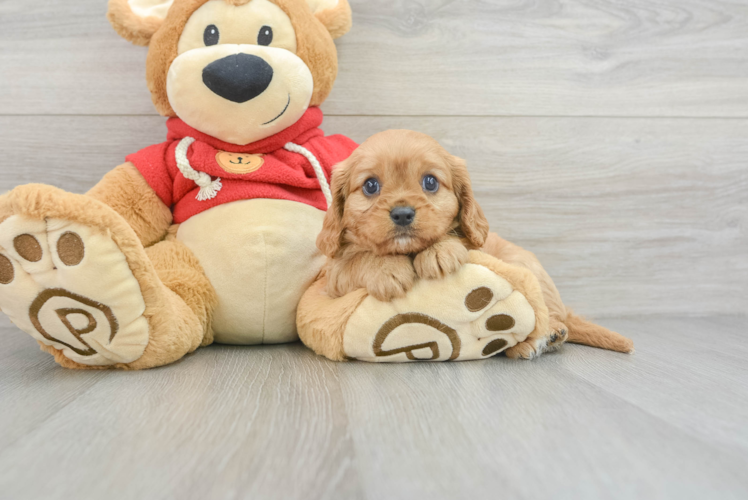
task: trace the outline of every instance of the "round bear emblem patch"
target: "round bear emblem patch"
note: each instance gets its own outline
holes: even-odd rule
[[[216,154],[216,160],[220,167],[229,173],[238,174],[247,174],[255,171],[262,167],[264,160],[261,155],[254,155],[239,153],[233,153],[221,151]]]

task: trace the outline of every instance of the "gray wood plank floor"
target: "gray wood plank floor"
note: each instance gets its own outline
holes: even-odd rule
[[[0,328],[0,450],[0,497],[4,499],[184,498],[189,499],[278,498],[289,499],[346,498],[392,499],[595,498],[745,498],[748,493],[748,372],[743,317],[714,317],[698,319],[655,316],[637,319],[609,319],[604,323],[631,336],[638,343],[635,355],[624,355],[571,345],[529,363],[499,358],[490,361],[447,364],[389,365],[327,362],[298,344],[256,348],[217,346],[202,349],[171,367],[136,373],[67,371],[60,368],[27,337],[11,327]]]

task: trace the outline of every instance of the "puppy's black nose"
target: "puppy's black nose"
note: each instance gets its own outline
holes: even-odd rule
[[[228,56],[211,63],[203,69],[203,83],[215,94],[230,101],[238,103],[244,103],[263,93],[271,83],[273,76],[273,68],[263,59],[254,55],[240,53]]]
[[[406,226],[411,225],[415,217],[416,212],[414,208],[410,207],[397,207],[392,209],[390,213],[390,217],[395,224],[399,226]]]

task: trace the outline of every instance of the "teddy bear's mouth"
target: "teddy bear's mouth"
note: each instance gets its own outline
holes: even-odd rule
[[[288,96],[288,100],[287,103],[285,107],[281,113],[271,120],[262,124],[264,127],[264,125],[268,125],[279,119],[282,115],[283,116],[288,109],[290,105],[291,101],[291,96],[289,92]]]

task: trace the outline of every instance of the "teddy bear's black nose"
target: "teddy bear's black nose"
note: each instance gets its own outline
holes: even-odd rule
[[[228,56],[211,63],[203,69],[203,82],[210,90],[221,97],[236,103],[244,103],[263,93],[271,83],[273,76],[273,68],[263,59],[254,55],[240,53]]]

